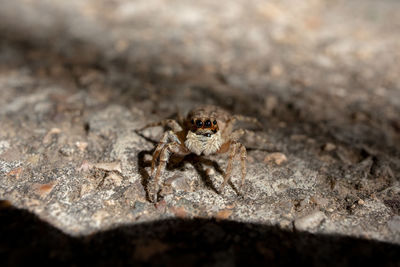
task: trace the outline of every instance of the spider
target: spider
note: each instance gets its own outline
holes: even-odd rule
[[[213,154],[229,153],[228,163],[224,175],[224,179],[219,191],[222,191],[231,176],[233,166],[233,162],[236,155],[240,154],[241,174],[241,182],[239,190],[242,189],[246,175],[246,162],[247,154],[245,146],[237,140],[248,131],[243,129],[233,130],[234,123],[237,121],[246,121],[260,125],[257,119],[240,115],[231,115],[225,110],[216,106],[207,105],[196,108],[190,111],[185,119],[181,119],[179,124],[176,120],[168,119],[155,123],[149,124],[139,130],[139,131],[150,127],[161,126],[170,128],[170,130],[166,131],[161,138],[153,154],[151,165],[151,174],[154,184],[154,192],[149,192],[149,196],[153,196],[152,201],[157,202],[158,194],[160,188],[159,181],[172,154],[183,157],[191,153],[201,156],[207,156]],[[155,166],[158,160],[158,167]]]

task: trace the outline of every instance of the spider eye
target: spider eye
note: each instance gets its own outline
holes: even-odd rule
[[[196,120],[196,126],[200,128],[201,127],[203,126],[203,122],[200,120]]]
[[[217,123],[217,121],[215,119],[213,122],[213,125],[216,125]]]
[[[206,120],[204,124],[206,128],[207,127],[211,127],[211,121],[210,120]]]
[[[192,118],[191,123],[193,126],[194,124],[194,120]]]

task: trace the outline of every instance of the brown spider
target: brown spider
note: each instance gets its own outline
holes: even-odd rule
[[[164,133],[153,154],[151,166],[151,174],[154,184],[154,193],[148,195],[153,195],[153,201],[157,203],[157,197],[159,189],[159,180],[163,173],[171,155],[172,154],[183,157],[191,153],[208,156],[212,154],[229,153],[229,157],[223,183],[220,188],[221,192],[231,176],[233,161],[236,155],[240,153],[241,165],[241,183],[240,190],[242,189],[246,173],[246,162],[247,154],[245,146],[237,141],[247,130],[241,129],[233,131],[234,121],[245,121],[255,123],[260,126],[258,121],[254,118],[237,115],[230,115],[227,111],[215,106],[203,106],[190,111],[185,119],[181,120],[181,125],[175,120],[169,119],[147,125],[140,130],[150,127],[159,126],[166,126],[171,129]],[[154,172],[157,160],[159,161],[155,175]]]

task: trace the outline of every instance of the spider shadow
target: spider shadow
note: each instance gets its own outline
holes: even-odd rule
[[[183,171],[185,163],[190,163],[194,167],[196,171],[199,175],[204,185],[209,188],[216,193],[218,194],[222,193],[217,190],[217,189],[213,183],[204,166],[208,166],[214,168],[216,172],[224,176],[225,172],[221,168],[218,163],[212,160],[193,154],[189,154],[189,155],[182,157],[171,155],[170,161],[167,163],[166,170],[169,171],[179,169]],[[149,195],[149,184],[152,178],[150,173],[146,169],[147,167],[151,167],[151,160],[146,160],[146,155],[153,156],[154,149],[150,150],[143,150],[138,153],[138,166],[139,172],[142,178],[141,183],[145,189],[146,193],[146,199],[151,202],[151,199]],[[241,195],[238,190],[230,180],[228,183],[230,185],[237,195]]]

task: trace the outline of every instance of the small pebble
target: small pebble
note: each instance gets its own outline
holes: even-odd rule
[[[283,229],[290,229],[292,225],[291,221],[287,219],[283,219],[283,220],[279,222],[279,226]]]
[[[189,216],[189,215],[186,210],[183,206],[178,206],[180,207],[171,207],[170,210],[174,213],[176,217],[181,218],[185,218]]]
[[[213,168],[207,168],[206,170],[206,174],[209,176],[211,176],[215,174],[215,172]]]
[[[16,177],[14,178],[19,179],[21,174],[22,174],[23,168],[21,167],[17,167],[19,168],[16,168],[12,170],[8,173],[7,172],[7,176]]]
[[[68,157],[72,155],[73,155],[74,152],[74,148],[71,147],[66,145],[66,146],[61,147],[59,150],[60,154],[62,154],[64,156]]]
[[[56,183],[54,182],[50,182],[52,183],[42,184],[34,184],[33,187],[34,190],[40,197],[45,198],[53,189]]]
[[[303,217],[299,218],[294,221],[294,225],[297,230],[305,231],[306,230],[310,230],[315,228],[319,226],[326,217],[324,213],[320,211],[316,211]]]
[[[274,152],[276,153],[271,153],[267,155],[264,159],[264,162],[267,163],[273,161],[275,164],[280,165],[283,163],[287,162],[287,158],[285,154],[278,152]]]
[[[7,150],[10,146],[9,142],[4,140],[1,140],[0,143],[0,154],[1,154]]]
[[[78,149],[82,152],[83,152],[87,149],[88,145],[88,143],[86,142],[77,141],[75,144]]]
[[[334,150],[336,149],[336,145],[335,145],[331,143],[326,143],[323,148],[325,152],[326,151],[329,152]]]
[[[220,210],[216,215],[216,219],[217,221],[224,220],[229,218],[233,212],[232,210],[228,209],[222,209],[224,210]]]

